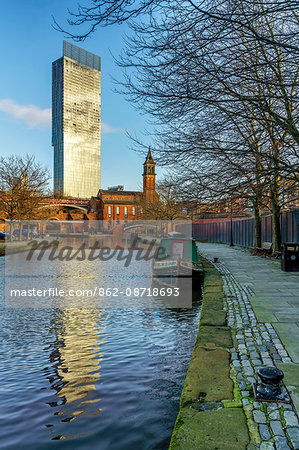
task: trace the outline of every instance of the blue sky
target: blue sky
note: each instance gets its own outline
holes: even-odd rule
[[[61,25],[66,25],[67,8],[73,9],[77,3],[73,0],[11,0],[2,4],[0,24],[1,69],[0,74],[0,156],[7,156],[13,154],[25,155],[27,153],[35,155],[36,159],[48,167],[52,173],[52,158],[50,114],[51,102],[51,63],[62,55],[62,43],[65,36],[52,28],[52,13]],[[144,158],[130,150],[130,140],[122,130],[127,130],[132,133],[143,131],[146,125],[146,118],[140,114],[120,95],[113,92],[114,86],[110,77],[120,78],[120,69],[115,65],[110,51],[116,56],[123,46],[122,36],[126,29],[125,26],[115,26],[99,30],[83,43],[74,43],[102,57],[102,122],[103,126],[102,143],[102,174],[101,187],[105,188],[110,184],[124,184],[126,189],[139,189],[142,181],[142,165]]]

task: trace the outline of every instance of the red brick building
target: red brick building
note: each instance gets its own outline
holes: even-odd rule
[[[97,197],[92,197],[90,201],[90,207],[91,211],[97,211],[99,220],[105,221],[103,224],[103,229],[110,229],[122,222],[141,219],[142,215],[142,201],[151,202],[154,200],[156,194],[155,189],[155,180],[156,176],[155,169],[155,165],[150,149],[149,149],[144,165],[143,176],[143,192],[135,191],[125,191],[122,186],[118,186],[112,187],[106,190],[102,189],[99,190]]]

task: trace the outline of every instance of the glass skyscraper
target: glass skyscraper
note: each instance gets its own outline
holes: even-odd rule
[[[96,195],[100,187],[101,136],[101,62],[100,57],[82,49],[75,45],[64,41],[63,46],[63,56],[52,63],[52,144],[54,148],[54,190],[64,196],[80,198],[89,198]]]

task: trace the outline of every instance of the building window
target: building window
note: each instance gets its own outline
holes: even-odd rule
[[[112,210],[111,206],[108,206],[108,217],[111,218],[112,214]]]
[[[135,206],[133,206],[132,209],[132,215],[135,216],[136,214]]]
[[[118,205],[116,208],[116,214],[119,215],[120,213],[120,208]]]
[[[126,219],[128,216],[128,209],[126,205],[124,208],[124,215]]]

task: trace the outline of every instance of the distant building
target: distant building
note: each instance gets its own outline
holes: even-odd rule
[[[294,181],[289,180],[281,182],[281,187],[280,200],[282,207],[282,209],[288,209],[286,210],[297,208],[299,208],[299,183]]]
[[[54,190],[64,196],[79,198],[89,198],[96,195],[100,184],[101,140],[101,61],[99,57],[74,45],[64,41],[63,46],[63,56],[52,63],[52,144],[54,148]]]
[[[110,186],[107,190],[99,189],[97,197],[92,198],[90,202],[91,211],[97,211],[99,220],[105,220],[104,228],[110,229],[122,221],[125,221],[142,219],[142,206],[145,202],[150,203],[154,201],[156,195],[155,186],[155,176],[156,178],[155,167],[156,163],[154,162],[150,148],[149,150],[144,164],[143,177],[143,192],[135,191],[126,191],[122,185],[114,186]]]

